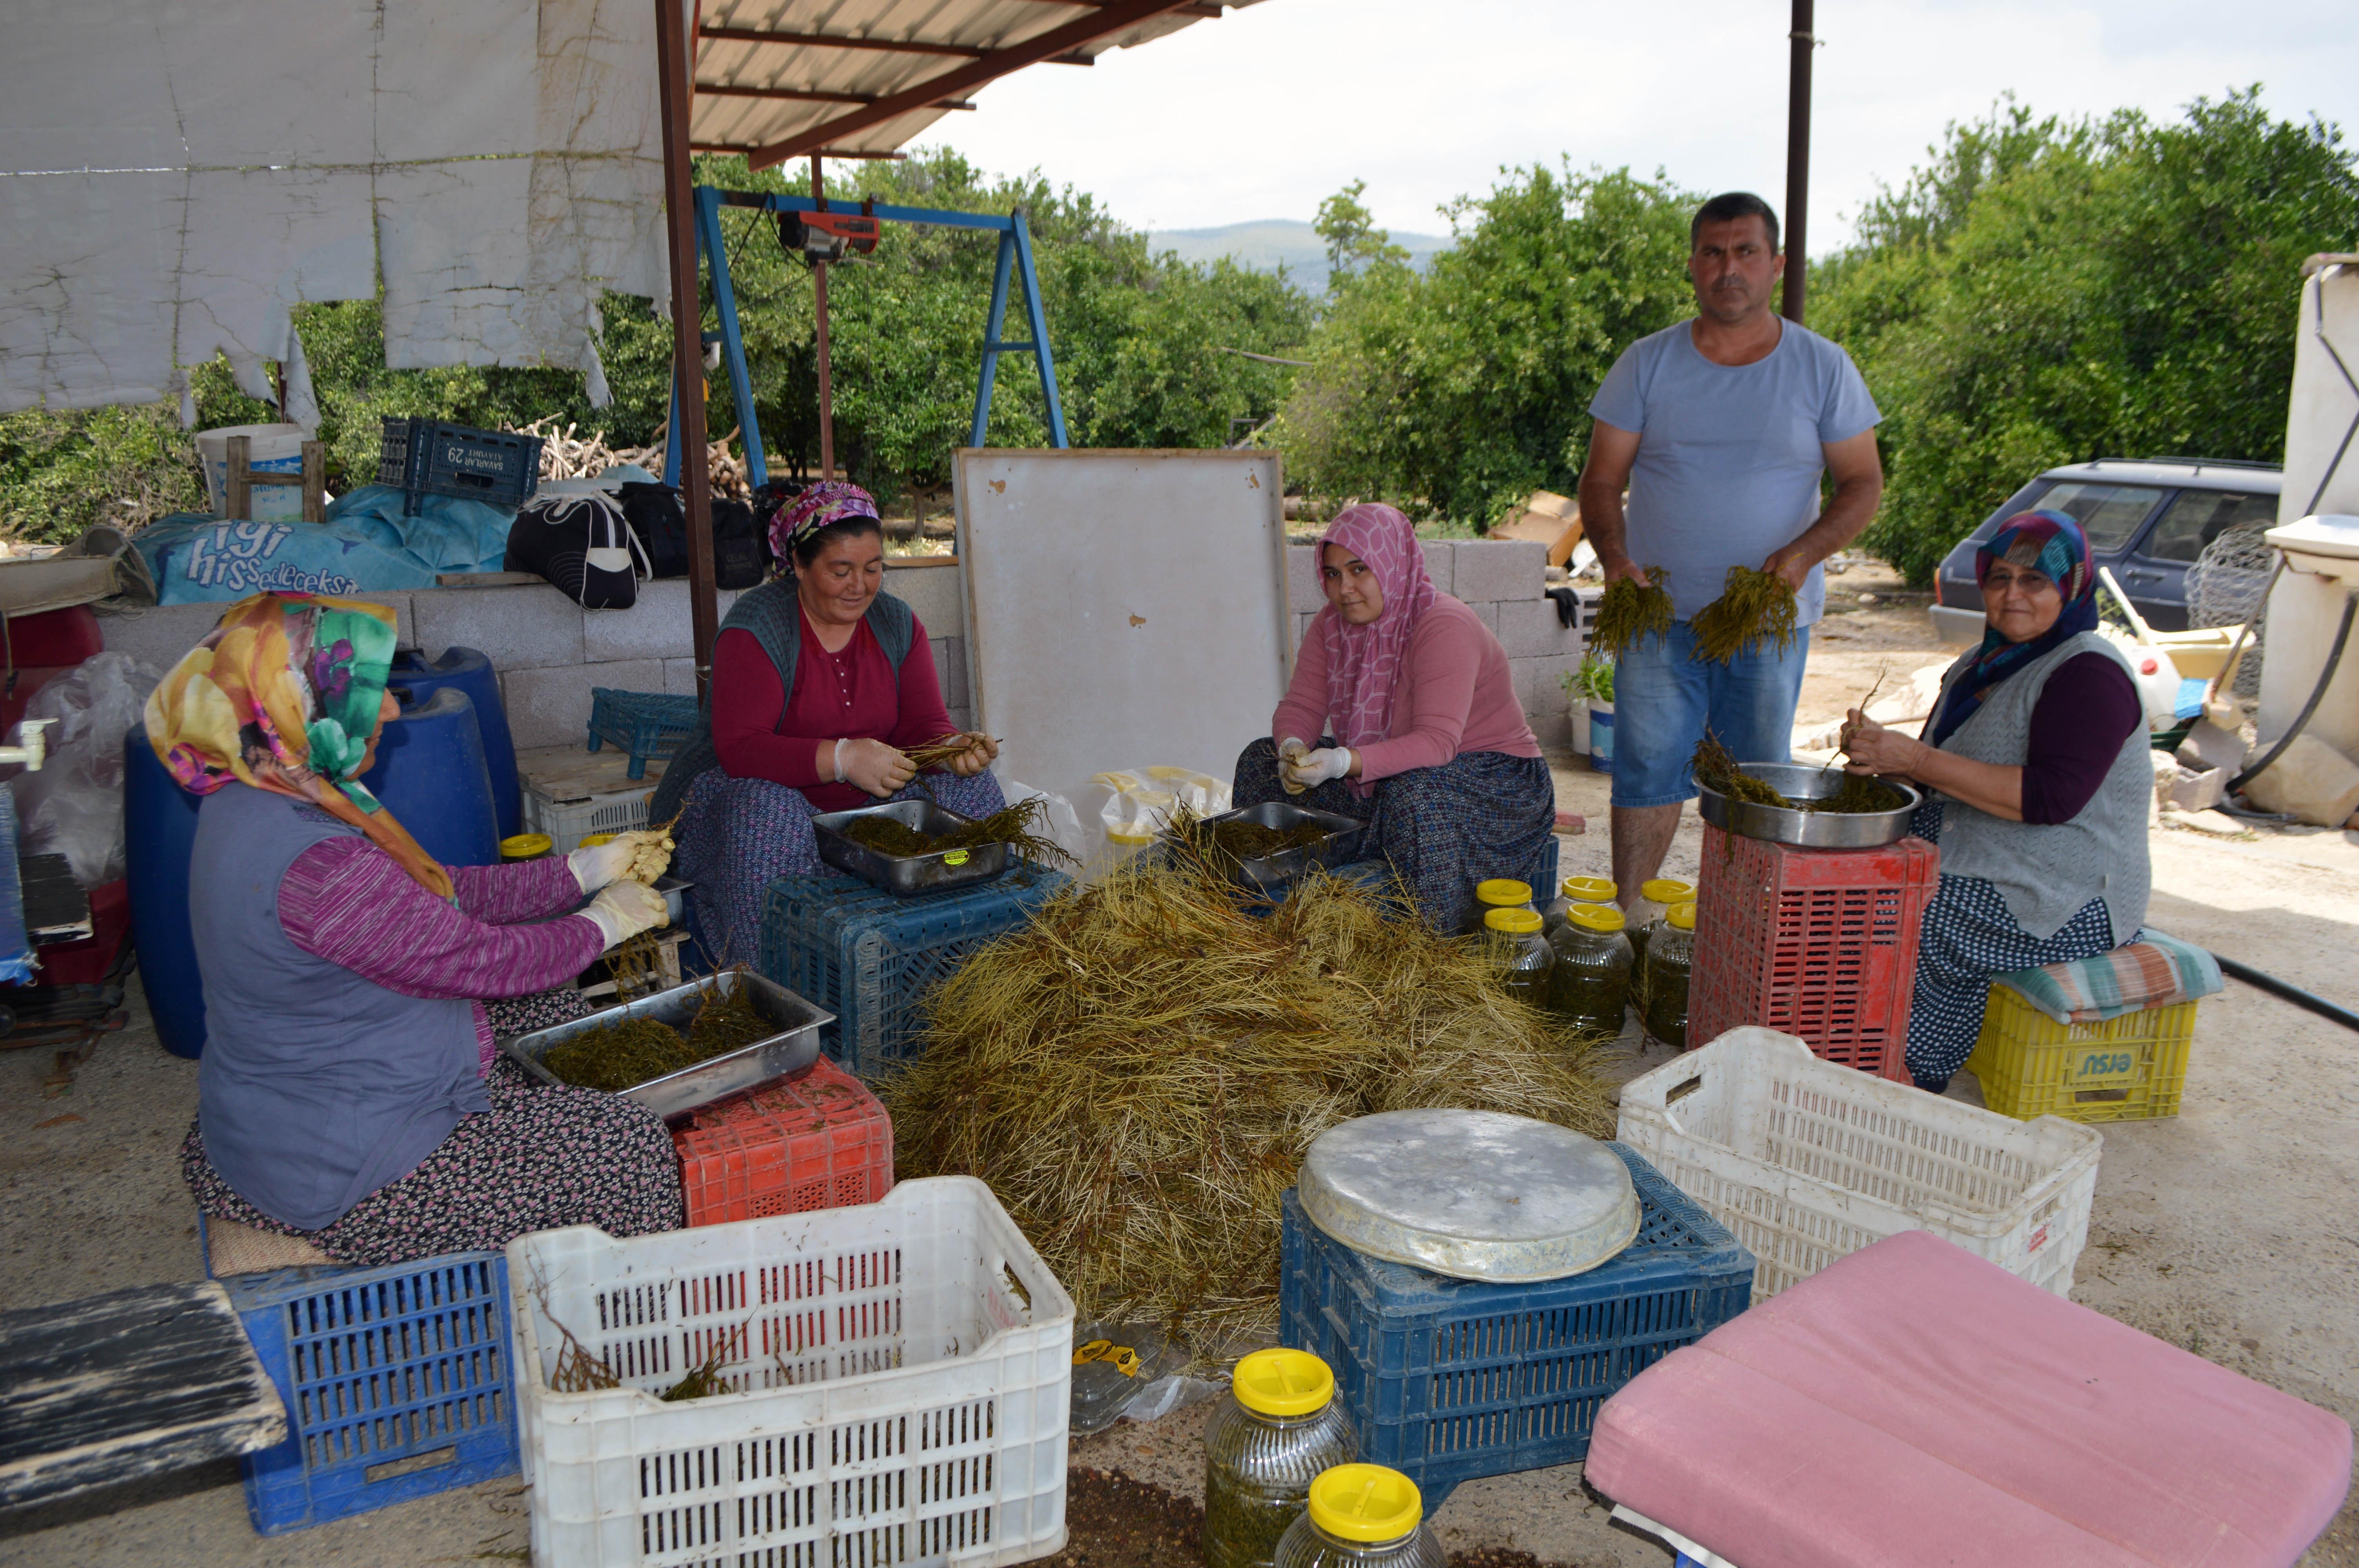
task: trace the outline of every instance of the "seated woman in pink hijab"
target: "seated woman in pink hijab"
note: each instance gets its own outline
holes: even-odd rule
[[[1340,513],[1319,541],[1319,570],[1328,604],[1310,623],[1268,738],[1257,740],[1239,757],[1233,792],[1237,807],[1276,800],[1347,815],[1372,824],[1362,852],[1386,859],[1412,892],[1425,919],[1438,930],[1457,931],[1472,908],[1477,881],[1505,876],[1538,885],[1555,813],[1551,777],[1513,689],[1507,657],[1495,635],[1466,604],[1433,588],[1411,524],[1391,505],[1361,504]]]

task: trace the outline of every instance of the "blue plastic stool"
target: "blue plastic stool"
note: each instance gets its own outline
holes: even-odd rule
[[[520,788],[513,743],[497,676],[486,654],[456,644],[429,663],[417,648],[397,650],[387,684],[396,693],[408,692],[413,701],[422,703],[442,687],[452,687],[466,693],[473,703],[485,763],[490,775],[500,838],[521,833]]]
[[[498,816],[474,706],[465,691],[451,685],[436,689],[419,705],[408,708],[385,724],[375,767],[360,779],[429,854],[444,865],[488,865],[499,861]]]
[[[132,928],[141,981],[160,1042],[173,1054],[192,1059],[201,1056],[206,1038],[205,1004],[190,930],[189,870],[201,798],[182,789],[155,755],[143,725],[134,725],[125,735],[125,813],[127,876]]]

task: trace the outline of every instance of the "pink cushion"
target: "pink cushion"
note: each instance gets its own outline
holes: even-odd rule
[[[2289,1568],[2336,1514],[2351,1481],[2352,1429],[2337,1417],[2046,1292],[1926,1232],[1904,1232],[1846,1257],[1648,1368],[1602,1408],[1585,1476],[1601,1492],[1745,1568],[1876,1568],[1937,1563],[1954,1568]]]

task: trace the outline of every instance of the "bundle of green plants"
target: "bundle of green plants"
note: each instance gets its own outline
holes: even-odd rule
[[[1699,659],[1727,664],[1760,640],[1773,640],[1781,654],[1791,647],[1796,631],[1798,603],[1794,589],[1782,578],[1739,565],[1729,568],[1722,595],[1690,622]]]
[[[742,979],[723,995],[715,982],[706,982],[698,1010],[685,1032],[647,1016],[625,1017],[585,1029],[548,1049],[540,1064],[563,1083],[616,1093],[749,1045],[779,1032],[754,1005],[751,986]]]
[[[890,816],[875,815],[859,817],[841,829],[846,838],[891,857],[911,858],[1000,843],[1037,864],[1075,864],[1071,857],[1043,833],[1047,826],[1047,800],[1036,795],[943,835],[923,833]]]
[[[1667,574],[1662,567],[1648,567],[1644,584],[1629,578],[1617,578],[1604,588],[1591,636],[1591,646],[1612,657],[1618,657],[1647,636],[1668,633],[1674,621],[1672,600],[1662,585]]]

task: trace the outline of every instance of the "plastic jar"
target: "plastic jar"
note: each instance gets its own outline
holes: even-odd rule
[[[1628,911],[1625,928],[1633,946],[1635,960],[1632,975],[1632,996],[1642,1000],[1646,993],[1646,956],[1649,943],[1669,905],[1696,900],[1696,889],[1690,884],[1669,878],[1656,878],[1642,883],[1641,896]]]
[[[536,832],[515,835],[500,840],[498,848],[503,862],[514,862],[536,860],[549,856],[553,850],[553,841],[549,835]]]
[[[1550,979],[1549,1004],[1572,1028],[1615,1036],[1623,1027],[1634,957],[1620,908],[1608,904],[1582,903],[1571,906],[1564,922],[1548,935],[1556,958]]]
[[[1269,1568],[1279,1540],[1305,1510],[1311,1487],[1321,1474],[1353,1460],[1357,1441],[1348,1416],[1335,1400],[1332,1371],[1318,1356],[1296,1349],[1267,1349],[1242,1357],[1233,1376],[1230,1399],[1212,1414],[1205,1429],[1205,1517],[1201,1539],[1207,1568]]]
[[[1493,908],[1485,914],[1485,947],[1495,971],[1509,994],[1538,1008],[1549,1005],[1551,976],[1557,957],[1547,938],[1541,935],[1539,914],[1527,908]]]
[[[1478,882],[1474,888],[1475,901],[1462,935],[1480,935],[1487,928],[1486,916],[1494,910],[1532,910],[1532,891],[1528,883],[1515,879],[1489,879]]]
[[[1648,944],[1647,987],[1642,1016],[1647,1033],[1679,1049],[1686,1049],[1689,992],[1694,948],[1694,931],[1697,905],[1691,901],[1671,905]]]
[[[1560,884],[1560,895],[1541,909],[1544,934],[1552,935],[1555,929],[1563,923],[1568,911],[1576,904],[1603,904],[1615,903],[1618,893],[1616,884],[1609,878],[1575,876],[1564,879]]]
[[[1415,1484],[1398,1471],[1373,1465],[1349,1464],[1330,1468],[1312,1483],[1306,1509],[1277,1544],[1274,1568],[1445,1568],[1448,1557],[1422,1517],[1421,1499]]]

